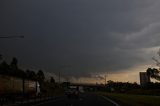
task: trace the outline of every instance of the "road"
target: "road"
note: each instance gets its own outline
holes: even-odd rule
[[[116,105],[112,103],[109,101],[108,101],[102,97],[94,94],[84,93],[86,94],[81,94],[79,98],[67,98],[66,96],[58,98],[59,99],[49,101],[35,105],[32,106],[116,106]]]

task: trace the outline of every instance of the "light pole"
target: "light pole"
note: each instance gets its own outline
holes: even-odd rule
[[[60,80],[61,75],[60,77],[60,71],[59,74],[59,85],[60,83],[61,78]]]
[[[104,78],[105,82],[105,86],[106,86],[107,80],[106,81],[107,74],[105,74]]]

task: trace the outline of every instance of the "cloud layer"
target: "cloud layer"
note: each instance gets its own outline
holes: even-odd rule
[[[153,51],[160,45],[160,29],[160,19],[159,10],[160,1],[156,0],[153,1],[149,0],[136,0],[132,1],[124,0],[120,0],[116,1],[112,0],[63,0],[26,0],[0,0],[0,35],[10,35],[21,34],[26,37],[23,39],[0,39],[0,52],[8,59],[9,57],[16,56],[20,61],[22,67],[39,68],[46,70],[48,72],[58,73],[60,72],[67,76],[82,77],[96,77],[91,75],[93,74],[110,72],[114,73],[122,70],[126,70],[141,65],[151,64],[151,58],[154,53]]]

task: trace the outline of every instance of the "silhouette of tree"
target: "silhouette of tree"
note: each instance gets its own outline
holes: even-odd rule
[[[37,79],[39,82],[40,83],[44,82],[45,77],[43,71],[41,70],[40,69],[37,73]]]
[[[50,81],[51,83],[55,83],[55,79],[52,77],[51,76]]]
[[[153,68],[148,68],[146,72],[147,72],[148,77],[150,77],[160,81],[160,74],[159,76],[160,72],[158,69],[155,68],[151,69]]]
[[[10,73],[12,76],[16,76],[17,78],[18,74],[18,67],[17,63],[18,65],[18,60],[14,57],[11,62],[10,65]]]
[[[17,58],[14,57],[11,62],[9,66],[6,62],[7,61],[3,61],[0,65],[0,74],[2,74],[12,76],[21,78],[25,78],[33,80],[36,80],[36,73],[33,71],[28,70],[25,72],[21,69],[18,68],[18,62]]]
[[[40,90],[43,92],[45,92],[44,84],[44,80],[45,78],[44,74],[42,70],[39,70],[37,73],[37,81],[39,82],[40,86]]]
[[[36,80],[36,73],[35,72],[30,70],[26,70],[25,74],[27,79]]]
[[[0,60],[2,60],[2,55],[0,53]]]
[[[140,88],[140,87],[136,82],[132,83],[126,82],[114,82],[110,80],[109,80],[107,84],[107,87],[110,88],[114,88],[114,91],[117,92],[125,92],[129,90],[134,89]]]
[[[0,74],[5,74],[9,75],[10,74],[9,71],[9,66],[4,60],[0,65]]]
[[[17,58],[14,57],[11,62],[10,64],[10,68],[9,72],[11,76],[13,76],[23,78],[25,76],[25,72],[21,69],[18,68],[18,62]]]
[[[25,76],[25,72],[23,70],[19,69],[17,69],[16,72],[15,76],[20,78],[24,78]]]
[[[18,69],[18,62],[17,58],[14,57],[11,62],[10,66],[15,69]]]

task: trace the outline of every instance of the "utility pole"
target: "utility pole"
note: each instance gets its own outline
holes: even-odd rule
[[[105,78],[104,77],[105,80],[105,86],[106,84],[106,75],[104,76]]]
[[[60,71],[59,73],[59,85],[60,83]]]
[[[106,79],[107,75],[105,74],[104,78],[105,82],[105,86],[106,84]]]

